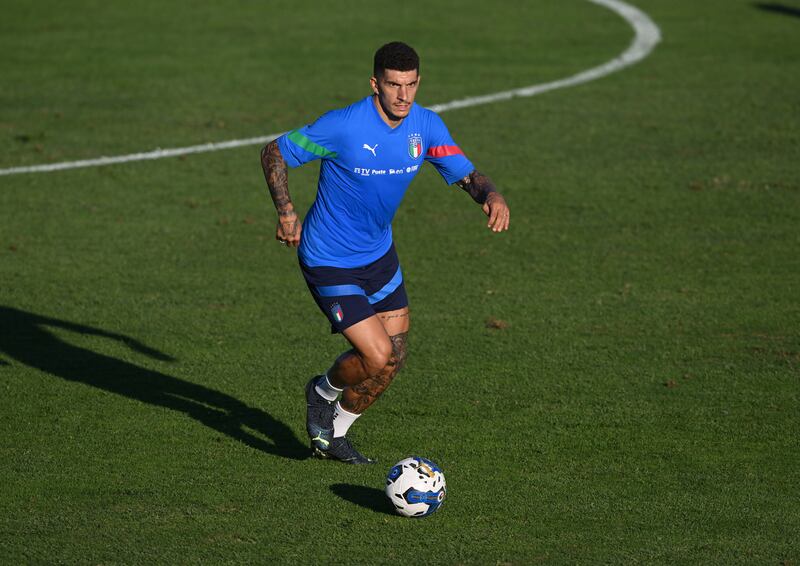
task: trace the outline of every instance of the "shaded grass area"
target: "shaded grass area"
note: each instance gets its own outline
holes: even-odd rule
[[[665,40],[648,60],[623,73],[571,90],[443,115],[467,155],[499,184],[512,206],[512,230],[501,238],[488,232],[475,205],[429,170],[419,175],[396,219],[394,230],[413,310],[409,366],[381,401],[354,427],[355,441],[381,464],[357,469],[304,459],[302,385],[345,347],[328,329],[306,292],[292,253],[273,244],[273,221],[254,148],[58,174],[4,177],[0,181],[0,555],[8,562],[393,562],[422,554],[434,563],[537,562],[797,562],[798,432],[800,216],[797,22],[740,2],[664,3],[637,2],[661,25]],[[565,77],[623,51],[631,33],[616,16],[588,3],[533,3],[519,9],[510,4],[406,5],[390,23],[363,4],[328,10],[280,4],[268,12],[252,4],[199,5],[192,14],[148,4],[130,8],[90,3],[71,13],[53,7],[41,15],[19,2],[3,24],[0,94],[0,164],[8,166],[272,133],[311,120],[321,111],[363,95],[372,50],[399,30],[423,53],[423,104]],[[381,496],[384,472],[410,453],[430,457],[445,470],[449,491],[446,507],[423,522],[387,515]],[[291,173],[293,196],[301,209],[312,202],[316,170],[311,166]]]

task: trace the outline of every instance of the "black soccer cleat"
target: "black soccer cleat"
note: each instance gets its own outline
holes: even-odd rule
[[[335,408],[334,403],[327,400],[318,393],[315,388],[315,384],[321,376],[315,376],[306,384],[305,391],[307,406],[306,426],[312,449],[316,452],[318,450],[324,452],[328,450],[330,444],[333,439],[333,416]]]
[[[376,463],[376,460],[367,457],[358,452],[349,440],[345,436],[332,439],[327,449],[323,451],[314,447],[314,456],[319,458],[336,460],[348,464],[363,465]]]

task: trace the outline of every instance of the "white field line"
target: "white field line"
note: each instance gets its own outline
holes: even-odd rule
[[[601,78],[638,62],[648,56],[661,39],[660,29],[649,16],[637,8],[619,0],[587,0],[612,10],[628,22],[634,30],[635,36],[627,50],[615,58],[599,66],[579,73],[570,77],[550,82],[481,96],[470,97],[428,107],[437,113],[507,100],[517,97],[530,97],[550,91],[577,85]],[[38,165],[0,169],[0,176],[27,173],[47,172],[70,169],[99,166],[145,160],[151,160],[197,153],[210,152],[239,147],[266,144],[284,133],[198,145],[180,148],[156,149],[151,151],[124,155]]]

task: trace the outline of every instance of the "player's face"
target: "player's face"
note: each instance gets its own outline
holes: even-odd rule
[[[391,121],[396,122],[401,120],[408,115],[415,98],[420,79],[418,70],[408,71],[400,71],[386,69],[381,77],[372,77],[370,82],[374,93],[376,94],[382,110]]]

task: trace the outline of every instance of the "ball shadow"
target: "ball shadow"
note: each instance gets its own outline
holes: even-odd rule
[[[383,490],[370,487],[350,484],[334,484],[329,488],[333,493],[339,497],[347,501],[380,514],[395,516],[396,515]]]

